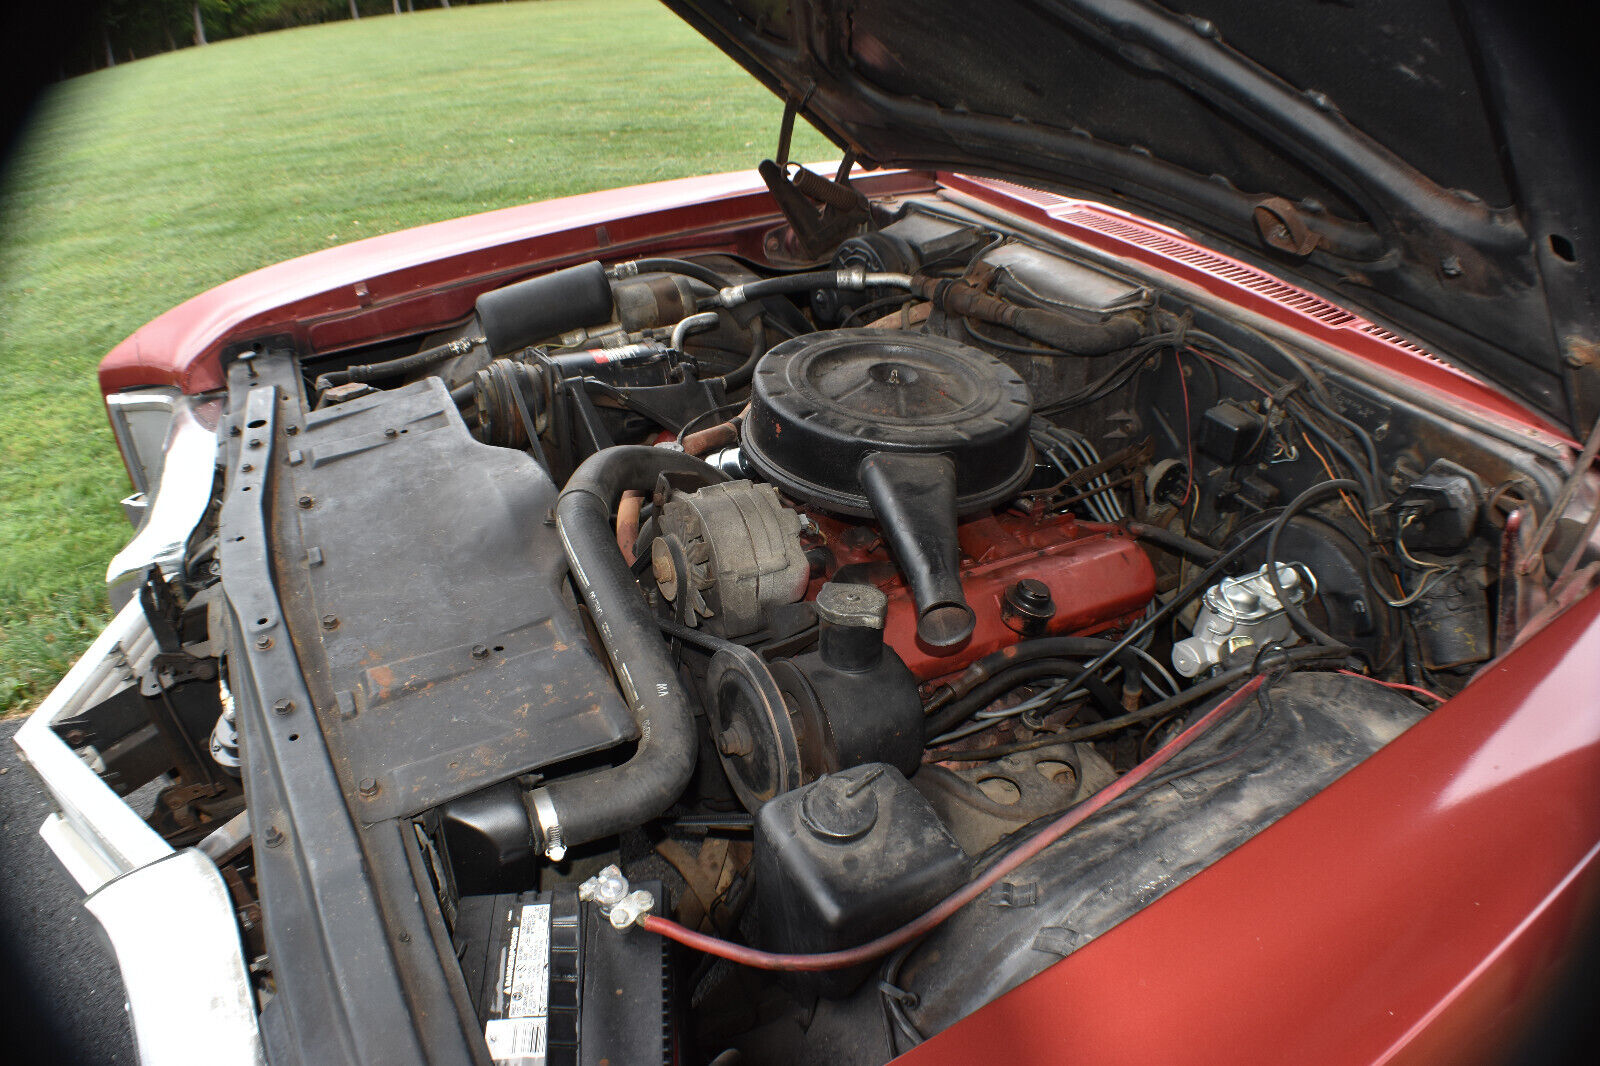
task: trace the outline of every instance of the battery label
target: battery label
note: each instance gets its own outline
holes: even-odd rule
[[[550,966],[550,904],[525,904],[506,914],[511,926],[501,960],[499,991],[503,1017],[490,1020],[485,1024],[485,1038],[494,1061],[505,1066],[546,1066],[547,1054]]]

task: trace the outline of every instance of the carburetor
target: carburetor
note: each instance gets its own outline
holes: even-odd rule
[[[1242,648],[1274,642],[1284,645],[1296,643],[1298,638],[1268,577],[1268,564],[1263,564],[1257,571],[1238,577],[1226,578],[1206,591],[1190,637],[1175,643],[1172,654],[1173,667],[1184,677],[1194,677],[1217,665],[1224,656]],[[1277,578],[1290,605],[1298,607],[1317,591],[1314,575],[1305,567],[1295,564],[1278,563]]]

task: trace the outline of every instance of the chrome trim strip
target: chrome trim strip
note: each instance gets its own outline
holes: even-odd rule
[[[258,1032],[255,1004],[239,945],[239,934],[227,888],[215,865],[197,850],[187,849],[107,883],[84,903],[103,926],[115,952],[126,990],[141,1066],[202,1062],[243,1066],[264,1066],[266,1059]]]
[[[211,498],[217,463],[217,434],[196,418],[194,397],[182,397],[173,405],[173,416],[167,437],[159,488],[135,537],[111,560],[106,577],[111,603],[117,608],[130,601],[147,568],[157,564],[168,577],[181,569],[188,538],[204,515]]]
[[[160,441],[148,442],[146,447],[141,447],[138,434],[129,415],[155,411],[170,424],[175,405],[180,401],[181,393],[175,388],[133,389],[107,395],[105,401],[110,421],[121,453],[124,457],[135,489],[140,493],[150,493],[159,486],[152,484],[152,472],[160,450]]]
[[[127,660],[153,637],[137,602],[124,607],[15,735],[14,743],[51,795],[64,823],[51,832],[69,828],[79,844],[94,855],[112,878],[170,856],[174,850],[87,765],[49,726],[57,719],[74,715],[97,702],[121,683],[128,671]],[[63,857],[63,863],[75,874],[94,866]],[[100,888],[100,883],[83,883],[86,892]]]

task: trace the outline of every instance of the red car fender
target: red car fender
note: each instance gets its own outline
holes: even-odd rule
[[[1484,1063],[1500,1061],[1535,1019],[1600,903],[1600,599],[1591,593],[1431,714],[1310,801],[1137,915],[896,1061],[922,1066],[999,1060],[1015,1066],[1052,1063]]]

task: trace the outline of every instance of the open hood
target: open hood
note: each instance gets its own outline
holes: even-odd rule
[[[1330,294],[1510,391],[1578,436],[1600,413],[1600,294],[1589,258],[1599,253],[1596,171],[1580,131],[1581,87],[1559,85],[1550,71],[1571,70],[1575,54],[1556,51],[1573,38],[1548,20],[1467,0],[1385,4],[1185,0],[1180,11],[1142,0],[922,0],[665,0],[688,22],[865,163],[997,174],[1120,205],[1172,224]]]

